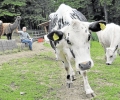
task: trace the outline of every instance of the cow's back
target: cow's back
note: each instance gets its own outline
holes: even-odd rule
[[[56,12],[58,15],[58,19],[61,18],[62,18],[67,21],[70,22],[71,22],[72,19],[78,19],[82,21],[87,21],[86,17],[80,12],[75,9],[74,9],[67,5],[63,4],[61,4]],[[64,9],[64,10],[63,11],[63,9]]]
[[[50,14],[49,16],[51,21],[49,25],[50,27],[49,28],[49,32],[53,31],[52,30],[52,29],[57,30],[63,28],[65,26],[70,24],[73,19],[79,19],[81,21],[87,21],[86,17],[80,12],[75,9],[74,9],[67,5],[63,4],[61,4],[57,10],[56,12]]]
[[[112,43],[115,41],[116,41],[116,39],[117,35],[120,39],[120,27],[117,25],[113,23],[109,23],[111,24],[107,24],[105,29],[96,33],[98,37],[100,44],[101,42],[104,46],[109,47],[111,44]]]

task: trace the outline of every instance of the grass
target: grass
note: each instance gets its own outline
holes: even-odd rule
[[[7,37],[3,35],[2,34],[1,39],[7,39]]]
[[[109,65],[111,66],[105,64],[104,53],[102,46],[97,42],[93,41],[95,42],[92,42],[91,53],[91,55],[95,65],[89,72],[89,78],[91,86],[95,92],[97,96],[92,100],[120,100],[119,97],[120,99],[120,58],[118,55],[117,57],[114,61],[112,65]]]
[[[92,36],[91,40],[94,41],[98,41],[98,37],[96,33],[94,32],[92,32]]]
[[[56,92],[55,92],[54,88],[56,88],[59,86],[59,82],[55,80],[58,80],[60,76],[61,68],[57,67],[59,66],[57,62],[56,63],[52,53],[50,52],[46,52],[48,53],[42,53],[31,58],[23,58],[10,61],[12,62],[5,63],[0,66],[0,100],[53,100],[53,98]],[[54,85],[53,83],[54,81]]]
[[[61,85],[59,80],[63,69],[59,67],[61,63],[55,61],[55,55],[51,52],[44,52],[46,53],[41,53],[30,58],[26,58],[16,59],[6,63],[0,65],[0,100],[58,100],[56,97],[56,91],[60,86]],[[90,84],[92,88],[95,92],[96,96],[93,100],[120,100],[120,58],[118,55],[117,58],[113,63],[113,64],[109,66],[105,64],[104,56],[104,52],[102,46],[97,42],[92,40],[91,45],[91,56],[94,62],[94,67],[89,70],[88,73],[88,79]],[[50,47],[49,45],[45,43],[44,45],[49,48]]]

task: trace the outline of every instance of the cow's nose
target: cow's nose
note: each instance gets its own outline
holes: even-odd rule
[[[86,70],[91,68],[91,61],[87,61],[89,62],[80,63],[79,66],[79,68],[82,70]]]
[[[112,65],[110,63],[106,63],[106,65]]]

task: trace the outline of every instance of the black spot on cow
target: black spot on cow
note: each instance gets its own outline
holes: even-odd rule
[[[71,80],[70,79],[70,75],[67,75],[67,79]]]
[[[75,58],[75,54],[74,54],[73,50],[70,49],[70,51],[73,57]]]
[[[64,21],[62,16],[62,23],[64,26]]]
[[[60,30],[62,28],[61,21],[62,23],[62,19],[59,19],[58,22],[58,26]]]
[[[68,35],[69,37],[69,32]]]
[[[89,34],[88,37],[88,42],[90,40],[91,36],[91,34]]]
[[[85,33],[87,33],[87,29],[86,28]]]
[[[69,39],[65,40],[67,41],[67,44],[71,45],[71,41],[70,43]]]

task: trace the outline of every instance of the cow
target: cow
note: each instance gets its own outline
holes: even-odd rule
[[[109,65],[111,65],[115,58],[116,58],[117,54],[118,47],[119,49],[120,47],[120,26],[116,24],[112,23],[108,23],[110,24],[107,24],[105,29],[101,31],[97,32],[96,33],[98,37],[100,44],[103,46],[105,53],[106,64]]]
[[[51,24],[51,31],[47,36],[52,42],[54,46],[58,59],[62,61],[64,66],[67,73],[67,81],[68,87],[70,87],[74,79],[75,72],[74,71],[72,67],[71,62],[73,60],[75,62],[76,70],[80,72],[80,73],[83,77],[84,83],[84,88],[87,95],[89,95],[94,96],[94,92],[91,88],[88,81],[87,76],[87,70],[91,68],[94,64],[92,58],[91,60],[90,51],[90,41],[91,35],[90,31],[94,31],[95,32],[100,31],[100,30],[105,28],[105,26],[106,22],[102,21],[94,22],[87,22],[86,18],[80,13],[76,10],[64,4],[60,5],[60,6],[57,11],[51,14],[50,13],[51,18],[55,18],[51,21],[52,26]],[[82,21],[79,20],[84,20]]]
[[[50,20],[49,27],[49,32],[55,29],[58,30],[56,29],[60,29],[67,25],[69,25],[72,19],[78,19],[82,21],[87,21],[86,17],[80,12],[75,9],[70,7],[70,6],[63,4],[61,4],[57,10],[57,11],[50,14],[49,16]],[[50,40],[51,47],[55,50],[55,55],[56,53],[56,42],[54,42]],[[58,60],[57,54],[56,56],[56,60]]]

